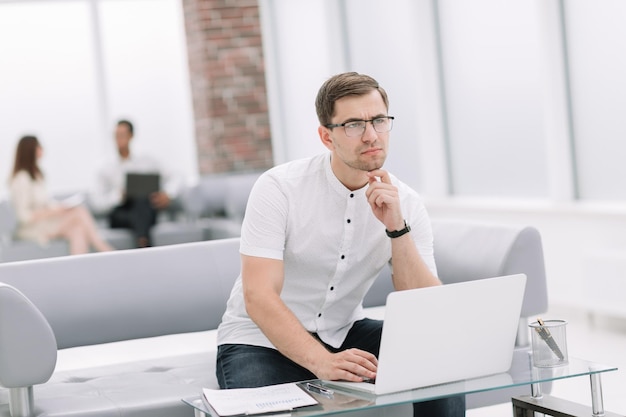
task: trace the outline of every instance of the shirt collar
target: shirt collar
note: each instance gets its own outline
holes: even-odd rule
[[[332,170],[331,163],[331,154],[329,153],[325,159],[324,166],[325,171],[327,179],[333,189],[339,194],[343,196],[353,193],[355,196],[364,195],[367,188],[367,184],[360,188],[356,190],[352,191],[342,184],[340,180],[336,176]]]

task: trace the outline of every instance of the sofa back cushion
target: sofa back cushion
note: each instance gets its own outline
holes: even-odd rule
[[[230,291],[240,269],[239,250],[239,239],[218,240],[141,249],[137,249],[0,264],[0,280],[17,288],[32,301],[47,319],[55,334],[59,348],[64,348],[163,335],[215,329],[221,320]]]
[[[2,200],[0,203],[0,239],[11,239],[17,227],[17,220],[14,209],[11,202],[8,200]]]
[[[239,238],[234,238],[141,249],[137,249],[0,264],[0,281],[14,286],[26,295],[44,315],[53,329],[59,348],[87,345],[162,335],[216,329],[221,319],[232,287],[240,271]],[[539,233],[531,227],[447,221],[433,221],[435,256],[440,278],[445,283],[464,281],[525,272],[528,278],[521,316],[543,313],[547,308],[547,294],[542,247]],[[389,269],[385,268],[366,297],[364,307],[385,305],[387,293],[393,290]]]
[[[192,218],[224,216],[240,221],[242,220],[250,191],[261,173],[259,172],[252,172],[250,173],[232,173],[212,174],[203,176],[195,186],[191,187],[184,192],[181,199],[182,206],[188,217]]]

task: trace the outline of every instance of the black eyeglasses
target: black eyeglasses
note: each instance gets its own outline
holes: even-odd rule
[[[367,122],[371,122],[376,132],[380,133],[384,133],[388,132],[392,129],[394,117],[392,116],[382,116],[384,117],[379,117],[369,120],[363,120],[351,121],[339,124],[329,124],[324,127],[331,129],[337,127],[343,127],[345,131],[346,136],[351,137],[361,137],[365,131]]]

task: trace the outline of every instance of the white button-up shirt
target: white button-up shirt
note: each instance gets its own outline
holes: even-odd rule
[[[353,323],[363,318],[362,300],[373,282],[386,263],[391,261],[391,243],[385,232],[385,226],[374,216],[365,196],[367,186],[351,192],[335,177],[330,165],[330,154],[324,154],[312,158],[295,161],[272,168],[261,176],[253,188],[249,198],[242,229],[240,252],[245,255],[282,260],[284,264],[284,281],[281,298],[309,332],[318,334],[321,340],[334,347],[339,348]],[[241,276],[239,276],[232,290],[226,311],[218,330],[218,344],[245,344],[275,348],[247,314],[243,296]],[[392,183],[398,187],[403,214],[412,229],[411,233],[419,252],[431,271],[437,275],[433,254],[433,239],[431,225],[423,203],[415,191],[391,176]]]
[[[90,198],[93,209],[99,212],[105,212],[110,210],[115,206],[121,204],[126,186],[126,173],[157,173],[161,175],[161,189],[171,198],[177,197],[183,186],[183,182],[181,176],[176,172],[171,170],[165,165],[148,155],[139,155],[131,154],[129,158],[123,159],[118,157],[101,168],[98,174],[96,187]]]

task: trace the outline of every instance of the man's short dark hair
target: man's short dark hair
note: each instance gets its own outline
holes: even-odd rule
[[[320,125],[324,126],[332,123],[332,118],[334,114],[335,101],[347,96],[360,96],[368,94],[373,90],[379,91],[387,109],[389,108],[389,103],[386,91],[372,77],[354,72],[346,72],[334,76],[328,79],[321,87],[318,92],[316,99],[316,109],[318,118]]]
[[[117,122],[117,126],[123,125],[127,126],[128,129],[130,134],[133,135],[134,135],[134,129],[133,125],[130,121],[126,120],[122,119],[124,120],[120,120]]]

